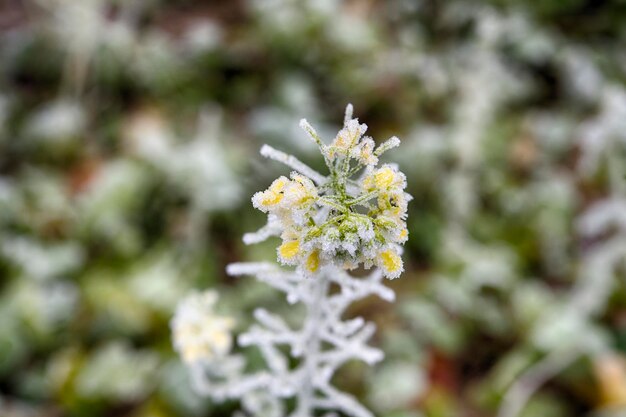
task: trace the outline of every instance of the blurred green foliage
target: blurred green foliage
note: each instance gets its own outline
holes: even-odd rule
[[[581,350],[575,359],[541,380],[520,416],[611,416],[626,412],[625,312],[626,244],[626,116],[625,1],[557,0],[544,1],[280,0],[194,1],[28,0],[0,4],[0,416],[231,416],[237,404],[216,405],[194,395],[185,372],[171,347],[168,323],[178,301],[192,288],[220,287],[222,307],[244,324],[255,305],[285,308],[273,291],[259,284],[227,277],[223,269],[228,262],[274,258],[274,242],[245,248],[240,236],[261,226],[263,216],[253,210],[248,197],[267,186],[281,169],[256,155],[262,142],[283,149],[320,168],[314,150],[298,127],[298,119],[307,117],[329,141],[347,102],[376,138],[398,134],[404,145],[389,157],[407,172],[411,202],[404,276],[390,284],[400,296],[396,306],[371,299],[353,311],[379,324],[378,343],[387,353],[387,360],[374,370],[348,365],[341,376],[341,385],[361,398],[381,417],[496,416],[527,371],[552,356]]]

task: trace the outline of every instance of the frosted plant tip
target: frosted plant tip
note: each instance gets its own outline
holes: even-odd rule
[[[396,166],[388,164],[379,167],[379,156],[389,149],[399,146],[400,140],[394,136],[377,147],[373,138],[365,135],[368,127],[352,117],[353,109],[350,103],[346,108],[344,126],[328,144],[324,143],[315,130],[304,118],[299,125],[318,146],[329,171],[329,175],[324,176],[293,157],[265,145],[261,148],[261,154],[284,164],[295,170],[289,177],[281,176],[273,182],[267,190],[255,194],[252,199],[254,207],[268,214],[268,225],[255,235],[246,237],[248,241],[262,240],[272,235],[280,236],[282,242],[277,249],[277,257],[282,264],[295,266],[306,275],[314,275],[324,266],[330,264],[347,268],[378,266],[388,278],[396,278],[403,272],[403,264],[400,255],[400,247],[408,238],[408,230],[406,226],[407,206],[411,196],[405,192],[406,177]],[[358,173],[359,179],[354,178]]]

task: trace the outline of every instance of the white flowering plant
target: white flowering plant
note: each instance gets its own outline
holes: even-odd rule
[[[317,144],[330,172],[324,176],[291,156],[265,145],[261,150],[262,155],[285,164],[294,170],[289,177],[280,176],[266,190],[255,194],[252,199],[254,207],[268,214],[268,223],[257,232],[244,235],[244,243],[253,244],[277,235],[282,241],[277,250],[279,263],[297,268],[291,272],[271,263],[237,263],[228,266],[229,275],[251,275],[285,293],[290,304],[301,303],[306,307],[306,314],[300,326],[294,330],[282,317],[258,307],[254,313],[257,323],[237,337],[238,347],[257,346],[263,357],[267,369],[247,373],[243,356],[231,351],[234,345],[231,331],[237,326],[231,318],[217,314],[214,309],[218,294],[212,291],[192,295],[181,303],[172,322],[174,346],[190,369],[194,385],[199,392],[217,400],[240,399],[244,415],[280,417],[308,417],[323,409],[331,417],[338,411],[354,417],[371,417],[371,413],[352,396],[335,388],[331,381],[334,374],[346,362],[355,359],[371,364],[382,360],[383,352],[366,344],[376,328],[362,318],[342,319],[346,309],[355,301],[374,294],[388,301],[394,301],[394,293],[382,284],[383,277],[396,278],[402,273],[401,246],[409,238],[406,224],[407,206],[411,196],[405,192],[406,178],[395,165],[387,164],[378,167],[380,155],[400,144],[399,138],[393,137],[378,146],[371,137],[365,136],[367,126],[352,117],[352,105],[347,105],[343,127],[330,144],[326,144],[305,119],[300,124],[310,138]],[[366,277],[354,277],[348,272],[358,267],[377,268]],[[295,397],[295,405],[285,402]],[[334,284],[341,290],[330,291]]]

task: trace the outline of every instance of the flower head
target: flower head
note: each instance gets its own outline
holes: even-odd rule
[[[314,130],[305,120],[301,121],[301,126],[318,146],[330,171],[328,176],[324,177],[290,156],[267,147],[261,150],[264,155],[279,160],[299,171],[291,174],[290,178],[281,177],[274,181],[267,190],[255,194],[252,200],[255,207],[269,215],[268,228],[284,240],[277,250],[279,261],[286,265],[295,265],[305,274],[313,274],[326,264],[333,264],[347,268],[379,266],[388,278],[398,277],[403,270],[399,247],[408,239],[408,231],[406,226],[407,206],[412,197],[405,192],[406,178],[395,165],[385,164],[378,168],[379,158],[384,152],[399,145],[399,139],[393,137],[377,147],[372,138],[364,136],[367,126],[352,118],[352,107],[348,106],[343,127],[329,145],[325,144]],[[263,236],[272,235],[265,228]]]
[[[211,290],[201,293],[193,293],[186,297],[179,305],[171,324],[174,347],[186,363],[193,363],[200,360],[210,361],[225,356],[230,352],[233,342],[231,332],[235,324],[233,318],[216,315],[214,309],[218,297],[216,292]]]

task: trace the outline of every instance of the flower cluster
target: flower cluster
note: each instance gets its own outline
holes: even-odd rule
[[[304,165],[300,170],[300,162],[288,159],[285,155],[270,148],[264,150],[266,155],[284,162],[300,171],[291,173],[290,178],[282,176],[274,181],[267,190],[255,194],[252,199],[254,207],[268,214],[268,226],[274,235],[280,235],[282,243],[278,248],[278,258],[284,265],[294,265],[307,275],[315,274],[324,264],[333,264],[350,270],[362,264],[366,269],[376,265],[382,269],[387,278],[397,278],[403,270],[400,245],[407,241],[408,235],[406,225],[407,205],[411,198],[405,191],[407,178],[394,165],[388,164],[377,167],[381,155],[386,151],[399,145],[399,138],[393,137],[377,147],[373,139],[365,134],[368,127],[352,117],[352,106],[348,105],[344,125],[330,144],[325,144],[316,132],[305,120],[301,120],[301,126],[319,147],[330,173],[325,178]]]
[[[230,352],[233,342],[231,333],[235,323],[233,318],[216,315],[214,309],[218,296],[217,292],[209,290],[202,293],[193,293],[186,297],[179,305],[171,324],[175,349],[181,356],[186,363],[191,364],[200,360],[210,361],[225,356]]]

